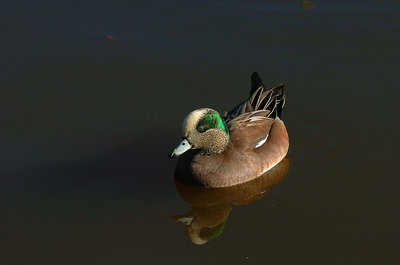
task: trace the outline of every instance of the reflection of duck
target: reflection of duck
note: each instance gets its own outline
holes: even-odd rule
[[[289,146],[288,135],[284,123],[280,118],[285,101],[285,96],[283,88],[285,83],[268,90],[264,86],[258,74],[254,72],[251,77],[252,85],[249,98],[239,105],[223,115],[212,109],[205,108],[192,111],[185,119],[183,123],[183,139],[176,149],[172,152],[171,157],[181,155],[176,168],[176,175],[187,181],[194,181],[209,187],[226,187],[249,181],[259,176],[274,166],[285,157]]]
[[[315,7],[316,6],[312,5],[312,1],[310,0],[302,0],[300,6],[302,8],[307,10],[311,9]]]
[[[223,233],[228,217],[233,205],[244,205],[260,199],[264,197],[271,187],[281,182],[287,174],[289,167],[289,158],[284,158],[281,162],[258,178],[248,182],[229,187],[219,188],[207,188],[192,186],[188,186],[177,181],[175,182],[177,190],[183,199],[192,205],[191,210],[185,214],[171,216],[173,219],[184,224],[186,232],[192,242],[199,245],[207,242],[210,240],[218,237]]]

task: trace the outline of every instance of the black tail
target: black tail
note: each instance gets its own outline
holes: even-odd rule
[[[258,73],[257,72],[253,72],[251,76],[251,86],[250,97],[260,86],[264,87],[264,85]]]

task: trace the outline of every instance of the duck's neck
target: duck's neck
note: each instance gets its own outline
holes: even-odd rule
[[[203,138],[203,144],[201,152],[199,153],[200,155],[209,156],[216,155],[222,153],[227,148],[229,141],[229,134],[227,131],[219,130],[210,130],[205,133],[205,134]]]

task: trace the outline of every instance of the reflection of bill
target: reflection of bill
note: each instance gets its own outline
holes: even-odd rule
[[[312,1],[310,0],[302,0],[300,6],[302,8],[307,10],[311,9],[315,7],[316,6],[312,5]]]
[[[176,188],[182,199],[191,204],[192,206],[191,210],[185,214],[173,215],[172,219],[182,223],[188,236],[192,242],[199,245],[207,243],[210,240],[219,237],[223,233],[228,217],[233,205],[244,205],[263,198],[270,188],[279,183],[284,179],[287,174],[289,167],[289,159],[285,158],[273,168],[254,180],[241,184],[229,187],[221,188],[207,188],[192,186],[188,186],[176,181]]]

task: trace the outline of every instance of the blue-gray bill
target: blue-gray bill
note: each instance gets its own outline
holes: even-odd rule
[[[170,158],[175,157],[176,157],[191,149],[192,145],[186,140],[188,139],[183,139],[180,143],[169,155]]]

